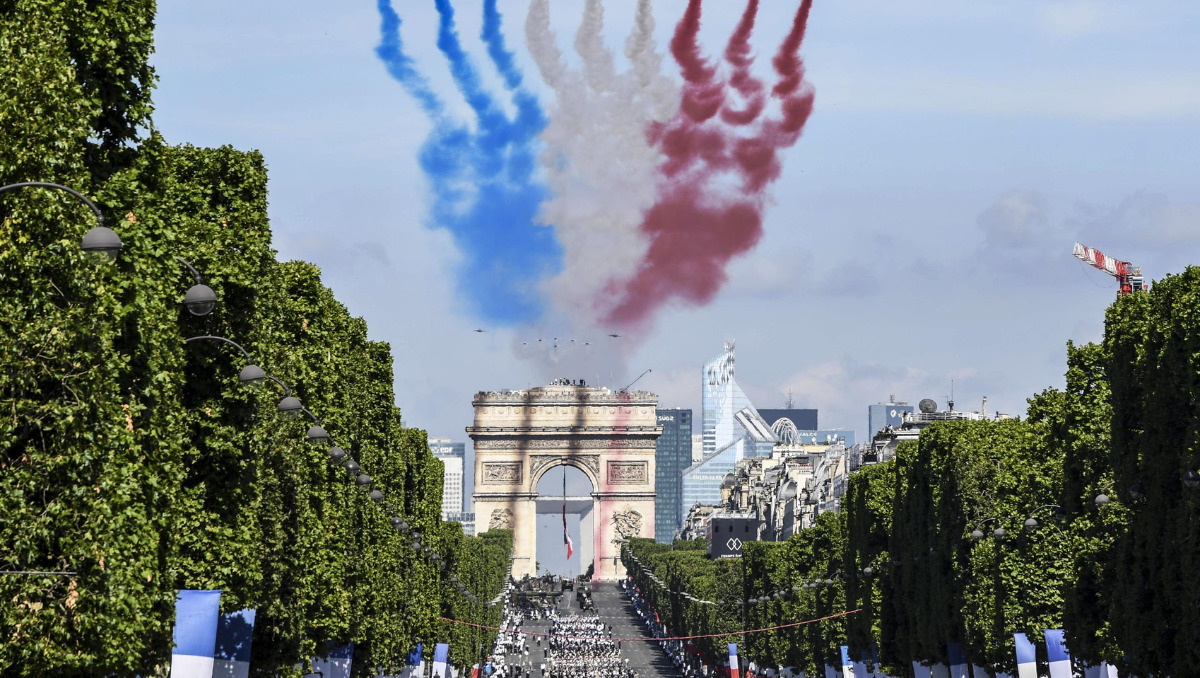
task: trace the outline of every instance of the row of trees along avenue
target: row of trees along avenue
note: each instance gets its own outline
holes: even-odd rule
[[[400,665],[417,641],[451,640],[454,657],[469,661],[490,639],[483,632],[444,623],[441,616],[494,625],[511,546],[509,532],[464,538],[458,525],[440,523],[442,465],[429,453],[424,432],[403,428],[394,395],[390,347],[367,339],[367,326],[338,303],[312,264],[276,261],[268,225],[266,169],[258,153],[168,145],[151,122],[153,1],[142,0],[0,0],[0,185],[35,180],[64,183],[93,198],[126,245],[116,263],[100,266],[79,252],[79,237],[93,224],[90,212],[61,193],[32,188],[0,195],[0,502],[0,570],[73,571],[76,576],[0,576],[0,674],[7,676],[150,675],[170,657],[176,589],[222,589],[222,610],[257,608],[252,666],[261,676],[286,673],[327,646],[354,642],[356,673]],[[306,422],[280,417],[273,385],[255,391],[238,382],[241,354],[218,342],[183,343],[193,335],[220,335],[241,343],[268,373],[286,383],[364,470],[407,524],[407,535],[318,447],[305,442]],[[176,255],[194,263],[221,300],[215,311],[203,318],[186,313],[179,302],[191,281]],[[459,595],[450,576],[465,585],[474,597]],[[422,548],[409,542],[419,531]]]
[[[673,633],[688,635],[770,627],[857,609],[861,612],[825,622],[744,636],[746,655],[763,667],[792,666],[814,676],[820,663],[841,666],[839,645],[847,644],[853,658],[875,653],[890,675],[911,675],[911,662],[946,664],[948,643],[962,643],[971,663],[1015,676],[1014,631],[1039,639],[1045,629],[1064,629],[1073,658],[1094,666],[1105,660],[1127,675],[1190,676],[1200,664],[1200,494],[1195,470],[1200,459],[1200,267],[1161,280],[1151,291],[1122,297],[1107,311],[1104,341],[1099,345],[1068,346],[1065,390],[1049,389],[1031,398],[1024,420],[938,423],[923,431],[917,442],[902,444],[895,459],[852,474],[840,513],[820,515],[816,525],[781,543],[746,543],[741,561],[713,562],[681,541],[673,548],[635,539],[625,551],[627,567]],[[713,659],[737,634],[703,641],[701,649]]]

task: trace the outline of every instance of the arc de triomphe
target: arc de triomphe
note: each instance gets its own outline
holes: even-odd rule
[[[475,490],[473,497],[478,529],[508,528],[514,531],[513,576],[536,575],[537,483],[547,471],[564,464],[577,468],[587,476],[593,488],[589,522],[593,523],[591,545],[579,545],[585,560],[590,551],[595,566],[594,579],[613,580],[625,576],[619,562],[620,543],[629,536],[654,537],[655,469],[655,443],[662,430],[656,418],[657,396],[644,391],[618,392],[562,380],[548,386],[516,391],[478,392],[474,399],[474,425],[466,429],[475,444]]]

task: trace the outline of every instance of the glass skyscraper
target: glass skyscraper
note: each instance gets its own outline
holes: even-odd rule
[[[721,484],[725,476],[735,468],[738,461],[748,457],[769,457],[776,440],[769,426],[734,380],[734,343],[727,342],[723,354],[704,365],[702,372],[703,444],[704,458],[684,470],[682,481],[682,502],[680,508],[680,522],[694,503],[715,504],[721,500]]]
[[[683,472],[691,463],[691,444],[693,411],[689,409],[658,409],[657,414],[658,425],[663,428],[663,432],[656,442],[655,515],[655,530],[656,540],[661,543],[671,543],[675,532],[681,526],[682,506],[682,482]]]
[[[741,436],[734,416],[743,409],[753,407],[734,379],[734,342],[726,342],[724,351],[721,355],[704,365],[702,372],[703,388],[702,396],[703,434],[703,451],[706,458],[720,449]]]

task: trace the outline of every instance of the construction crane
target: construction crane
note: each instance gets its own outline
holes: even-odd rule
[[[1117,260],[1099,251],[1076,242],[1074,246],[1073,255],[1086,263],[1115,277],[1118,283],[1118,297],[1135,292],[1148,290],[1140,268],[1124,261]]]

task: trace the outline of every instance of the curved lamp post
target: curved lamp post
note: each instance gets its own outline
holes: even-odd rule
[[[1032,529],[1039,527],[1038,521],[1033,517],[1037,512],[1047,508],[1052,508],[1056,509],[1055,514],[1057,517],[1062,515],[1062,506],[1055,504],[1048,504],[1046,505],[1038,506],[1030,512],[1024,523],[1024,527]]]
[[[205,316],[214,309],[218,299],[214,291],[204,283],[201,274],[191,263],[179,257],[175,257],[176,261],[184,265],[193,276],[195,284],[186,291],[183,304],[191,314],[198,316]]]
[[[0,186],[0,193],[23,188],[42,188],[63,191],[73,196],[81,201],[91,209],[96,217],[97,225],[88,231],[81,240],[81,249],[86,252],[94,254],[106,261],[111,261],[116,258],[122,246],[119,236],[111,229],[104,226],[103,214],[98,206],[84,195],[72,188],[60,184],[49,182],[29,181]]]
[[[197,341],[216,341],[226,343],[235,347],[242,353],[246,360],[247,364],[239,373],[239,382],[252,385],[269,378],[278,383],[287,391],[287,387],[278,380],[268,376],[261,368],[254,364],[251,357],[246,349],[236,342],[223,337],[208,335],[185,338],[185,344]]]
[[[972,531],[970,535],[974,541],[978,541],[984,539],[984,534],[981,528],[988,523],[1005,519],[1010,519],[1017,516],[999,516],[986,519],[980,522]],[[998,526],[993,532],[994,538],[1002,538],[1007,534],[1003,527]]]

